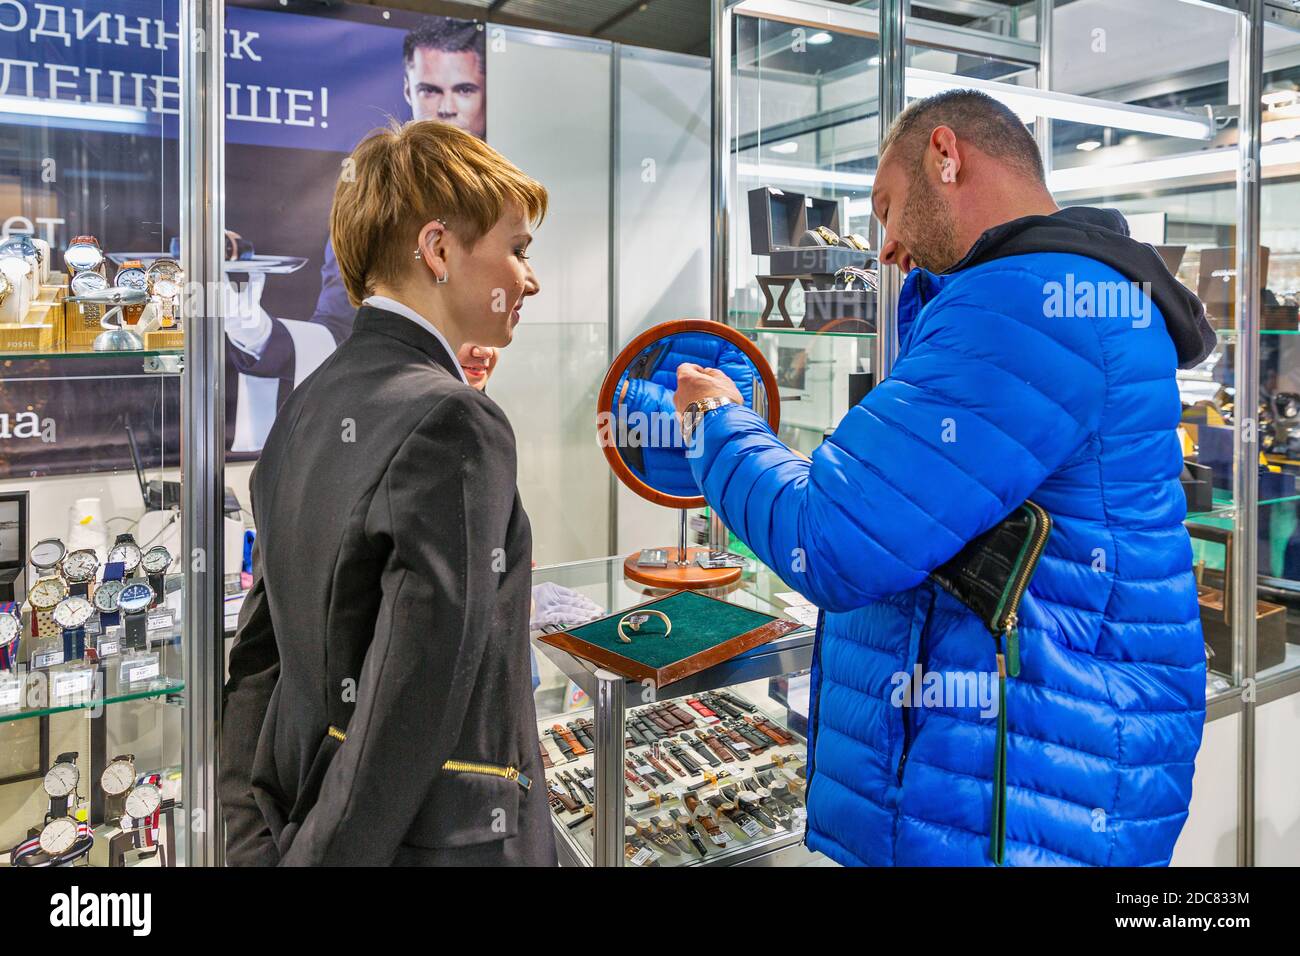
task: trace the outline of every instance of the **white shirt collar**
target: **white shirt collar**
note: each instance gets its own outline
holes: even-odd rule
[[[468,385],[468,381],[463,369],[460,365],[456,351],[452,348],[443,334],[434,326],[408,306],[388,297],[373,295],[363,300],[362,304],[374,308],[398,314],[411,320],[434,336],[441,344],[450,356],[458,374],[463,382]]]

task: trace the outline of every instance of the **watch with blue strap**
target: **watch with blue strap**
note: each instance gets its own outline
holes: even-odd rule
[[[64,662],[80,660],[85,656],[85,624],[94,613],[94,606],[85,597],[70,595],[58,604],[53,611],[53,619],[61,629],[63,642]]]

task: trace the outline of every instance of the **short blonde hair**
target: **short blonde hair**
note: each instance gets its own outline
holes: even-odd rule
[[[418,229],[433,219],[443,219],[470,247],[495,226],[511,203],[518,205],[531,223],[539,222],[546,212],[548,197],[546,189],[481,140],[463,130],[433,119],[398,123],[371,132],[354,150],[337,185],[330,220],[331,240],[341,276],[352,304],[356,306],[380,284],[395,281],[413,259]]]

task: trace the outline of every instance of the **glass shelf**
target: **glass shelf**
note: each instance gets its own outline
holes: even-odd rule
[[[1204,519],[1231,519],[1235,511],[1235,505],[1231,496],[1225,492],[1215,491],[1213,506],[1209,511],[1201,512],[1188,512],[1186,521],[1200,521]],[[1300,501],[1300,494],[1279,497],[1262,499],[1258,503],[1259,508],[1291,502]]]
[[[747,335],[764,334],[835,337],[861,339],[874,339],[877,334],[873,332],[862,332],[814,331],[800,328],[759,326],[736,326],[737,330]]]
[[[62,712],[97,709],[104,706],[128,701],[162,697],[179,693],[184,690],[184,680],[165,676],[128,683],[121,680],[120,660],[112,659],[103,667],[88,667],[93,673],[94,686],[89,690],[57,698],[51,694],[63,675],[70,674],[75,668],[65,667],[25,672],[24,698],[19,706],[0,710],[0,723],[43,717]]]
[[[140,350],[102,352],[82,350],[65,351],[61,350],[0,352],[0,362],[43,360],[61,360],[65,359],[78,360],[130,358],[152,358],[183,355],[183,349],[165,349],[149,350]]]

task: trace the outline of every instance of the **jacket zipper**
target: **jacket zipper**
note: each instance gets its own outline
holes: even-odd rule
[[[530,778],[520,773],[518,769],[512,766],[503,766],[484,763],[448,760],[443,765],[442,770],[450,772],[493,776],[515,781],[525,791],[531,790],[531,782]]]
[[[897,783],[901,785],[903,781],[906,763],[910,752],[914,731],[912,713],[912,707],[910,703],[904,707],[903,720],[903,727],[904,733],[902,750],[896,772]],[[935,592],[931,590],[928,610],[918,640],[916,662],[924,661],[929,627],[932,619],[935,600]],[[909,693],[913,692],[909,686]]]
[[[820,688],[822,678],[820,661],[825,610],[819,609],[814,634],[814,646],[810,670],[809,731],[806,738],[804,795],[804,823],[802,843],[806,848],[808,837],[808,810],[810,805],[811,789],[815,773],[815,751],[819,710]],[[818,679],[816,687],[811,686],[811,671],[816,671]]]

